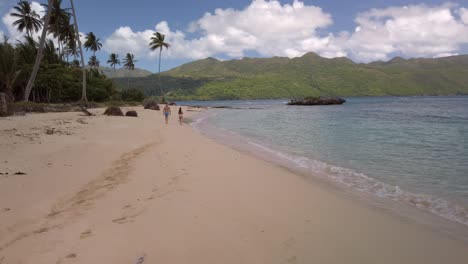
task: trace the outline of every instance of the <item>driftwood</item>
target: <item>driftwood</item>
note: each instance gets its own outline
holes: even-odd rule
[[[80,109],[85,115],[90,116],[94,116],[94,114],[88,111],[85,107],[81,107]]]

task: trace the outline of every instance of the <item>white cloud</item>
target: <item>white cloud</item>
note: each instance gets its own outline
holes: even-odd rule
[[[172,58],[186,58],[197,59],[222,54],[236,58],[243,57],[246,51],[255,51],[264,56],[287,56],[292,57],[301,55],[312,50],[324,56],[343,56],[347,54],[338,46],[333,43],[335,38],[332,34],[322,37],[316,31],[321,28],[325,28],[332,24],[332,17],[317,6],[308,6],[301,2],[296,0],[291,4],[282,4],[276,1],[255,0],[243,10],[227,9],[217,9],[212,13],[207,13],[199,19],[191,23],[187,31],[191,33],[198,33],[200,37],[188,40],[182,31],[172,31],[166,21],[158,23],[155,29],[135,32],[129,27],[123,27],[116,30],[110,37],[105,40],[105,49],[111,52],[132,52],[141,56],[148,53],[148,44],[153,33],[158,31],[166,35],[168,41],[173,46],[164,54]],[[151,55],[155,55],[154,51]]]
[[[458,11],[459,14],[461,19],[464,23],[468,25],[468,9],[466,8],[460,8]]]
[[[438,56],[442,54],[452,54],[459,50],[461,44],[468,43],[468,27],[461,19],[457,19],[452,13],[456,12],[453,5],[446,4],[444,5],[431,7],[424,5],[418,5],[399,7],[392,7],[384,9],[373,9],[367,12],[359,14],[355,21],[358,25],[355,31],[348,41],[347,46],[354,58],[361,61],[382,60],[388,59],[391,54],[395,52],[411,57],[431,57]],[[459,12],[466,12],[466,9],[462,8]]]
[[[324,57],[335,57],[348,56],[357,61],[389,60],[395,54],[410,57],[436,57],[453,55],[461,52],[461,46],[468,43],[468,8],[452,4],[446,4],[433,6],[425,5],[398,6],[380,9],[372,9],[356,15],[354,31],[330,32],[329,29],[333,22],[332,16],[316,6],[306,4],[298,0],[294,0],[292,4],[282,4],[276,0],[254,0],[242,10],[230,9],[217,9],[213,12],[207,13],[191,23],[183,30],[172,29],[166,21],[159,22],[152,28],[136,32],[129,26],[117,28],[108,38],[103,39],[103,50],[120,54],[131,52],[139,59],[157,57],[158,51],[150,52],[149,45],[152,34],[158,31],[166,35],[166,39],[171,45],[170,50],[165,50],[163,56],[175,59],[198,59],[210,56],[221,57],[240,58],[251,52],[264,56],[281,56],[296,57],[312,51]],[[25,36],[11,26],[13,18],[7,14],[2,18],[12,42]],[[33,2],[33,9],[41,15],[44,10],[37,2]]]
[[[439,54],[438,54],[434,56],[433,57],[433,58],[437,58],[446,57],[459,55],[459,53],[441,53]]]

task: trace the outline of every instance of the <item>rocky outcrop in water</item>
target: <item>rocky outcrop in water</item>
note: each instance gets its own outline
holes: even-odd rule
[[[335,97],[306,97],[305,99],[299,100],[292,99],[288,104],[289,105],[338,105],[342,104],[346,102],[346,100],[341,98]]]

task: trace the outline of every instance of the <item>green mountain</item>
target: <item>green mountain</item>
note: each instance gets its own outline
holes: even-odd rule
[[[134,71],[129,71],[123,68],[115,69],[110,67],[100,66],[99,69],[109,78],[120,78],[125,77],[125,78],[129,77],[133,78],[134,77],[146,77],[154,73],[151,72],[143,69],[137,68],[136,67]]]
[[[246,58],[239,60],[221,61],[211,58],[191,62],[162,73],[162,79],[164,91],[167,97],[174,100],[183,100],[198,99],[202,100],[221,99],[248,99],[297,98],[307,96],[340,96],[347,97],[354,96],[445,95],[468,94],[468,55],[463,55],[432,59],[406,59],[397,57],[387,62],[378,61],[366,64],[354,62],[347,58],[323,58],[314,53],[308,53],[303,56],[291,59],[282,57],[264,58]],[[130,87],[142,89],[147,95],[159,95],[159,88],[156,74],[141,78],[132,78]],[[122,79],[116,78],[117,83],[122,87],[127,86],[126,78]]]

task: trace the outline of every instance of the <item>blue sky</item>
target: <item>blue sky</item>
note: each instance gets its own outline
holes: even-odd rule
[[[136,66],[153,71],[157,70],[157,54],[152,53],[146,48],[149,36],[156,31],[164,33],[173,47],[168,52],[164,51],[162,69],[166,70],[186,62],[210,56],[222,59],[233,59],[249,56],[263,57],[280,56],[296,57],[311,50],[325,57],[347,56],[358,62],[367,62],[375,60],[387,60],[396,55],[406,57],[434,57],[468,53],[468,30],[468,1],[441,1],[437,0],[415,1],[392,0],[364,1],[332,1],[328,0],[306,1],[271,1],[263,0],[247,1],[243,0],[195,1],[176,0],[168,1],[152,1],[148,0],[130,1],[119,0],[109,1],[77,0],[75,4],[79,21],[80,31],[86,33],[92,31],[102,40],[104,47],[98,54],[101,64],[105,63],[110,52],[116,52],[122,57],[127,52],[132,52],[139,61]],[[0,14],[4,20],[0,24],[0,31],[5,35],[10,35],[12,28],[5,24],[6,16],[17,1],[11,0],[0,0]],[[68,5],[69,1],[63,0],[64,4]]]

